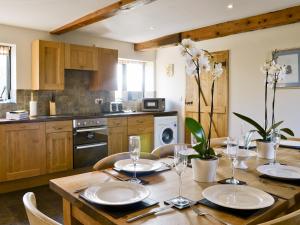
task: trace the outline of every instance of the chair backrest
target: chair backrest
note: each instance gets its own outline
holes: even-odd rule
[[[224,145],[224,144],[226,145],[225,141],[227,140],[227,137],[220,137],[218,138],[212,138],[211,141],[211,146],[212,148],[216,147],[220,147]]]
[[[23,197],[23,201],[26,211],[27,215],[30,225],[61,225],[61,224],[48,217],[37,209],[36,204],[36,199],[34,193],[31,192],[27,192]]]
[[[168,145],[163,145],[158,147],[151,152],[151,154],[152,154],[160,158],[163,158],[169,156],[174,155],[174,151],[175,147],[176,144],[166,144]]]
[[[293,225],[300,224],[300,209],[298,210],[283,216],[264,223],[258,224],[261,225]]]
[[[130,153],[128,152],[122,152],[124,153],[119,153],[111,155],[100,160],[93,166],[94,171],[95,170],[102,170],[104,169],[113,167],[114,163],[117,161],[124,159],[129,159],[130,157]],[[140,158],[145,159],[156,160],[159,158],[154,155],[150,153],[141,152],[140,157]]]
[[[177,144],[166,144],[168,145],[163,145],[158,147],[151,152],[151,154],[157,156],[159,158],[163,158],[169,156],[173,156],[174,154],[174,150],[176,145],[179,145]],[[190,144],[186,144],[188,148],[191,148],[192,146]]]

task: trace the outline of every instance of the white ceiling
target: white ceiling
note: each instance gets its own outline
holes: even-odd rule
[[[89,33],[103,37],[130,42],[140,42],[166,35],[178,32],[197,28],[231,20],[259,14],[298,5],[300,5],[300,0],[158,0],[150,4],[136,8],[126,12],[122,12],[115,16],[80,29],[80,31]],[[4,24],[49,31],[59,27],[71,21],[112,3],[117,2],[117,0],[0,0],[0,23]],[[228,9],[227,5],[233,3],[233,9]]]

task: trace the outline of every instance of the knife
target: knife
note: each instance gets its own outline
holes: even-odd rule
[[[133,217],[127,220],[128,223],[132,222],[145,217],[156,214],[157,213],[171,208],[175,205],[171,204],[163,207],[162,207],[154,209],[146,213]]]

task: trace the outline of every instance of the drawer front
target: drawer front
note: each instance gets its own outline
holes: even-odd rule
[[[68,131],[72,131],[72,121],[70,120],[68,121],[58,121],[50,122],[46,122],[46,133],[64,132]]]
[[[128,120],[128,135],[136,135],[148,133],[152,133],[153,131],[154,121],[153,116],[136,116],[132,117],[129,117]]]
[[[108,123],[108,127],[116,127],[127,126],[127,117],[119,117],[115,118],[108,118],[107,123]]]
[[[146,125],[147,126],[143,125],[138,125],[134,126],[128,126],[128,136],[137,135],[152,133],[154,132],[153,125],[148,125],[150,126]]]
[[[27,130],[35,130],[41,128],[39,127],[45,124],[43,122],[39,122],[37,123],[19,123],[3,125],[4,130],[7,131],[17,131],[22,130],[20,131]]]

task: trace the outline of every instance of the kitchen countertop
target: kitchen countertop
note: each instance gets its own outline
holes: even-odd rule
[[[8,120],[4,118],[0,118],[0,125],[3,124],[24,123],[42,122],[55,121],[60,121],[77,119],[98,118],[104,118],[123,117],[140,116],[144,115],[163,116],[168,116],[177,115],[177,111],[165,111],[163,112],[132,112],[112,113],[107,113],[89,114],[83,115],[85,114],[73,115],[65,115],[47,116],[43,116],[31,117],[27,119],[21,120]]]

